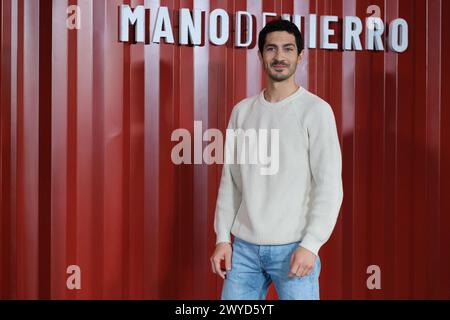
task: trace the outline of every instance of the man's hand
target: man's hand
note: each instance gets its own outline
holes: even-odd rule
[[[314,268],[316,256],[315,254],[303,247],[299,246],[294,252],[291,257],[290,262],[290,270],[288,274],[289,277],[296,276],[302,277],[310,274]]]
[[[225,279],[226,271],[232,270],[231,269],[231,264],[232,248],[230,243],[226,242],[221,242],[216,245],[216,247],[215,251],[211,257],[210,260],[211,262],[212,272],[217,274],[224,279]],[[226,270],[221,268],[221,261],[225,259],[225,266]]]

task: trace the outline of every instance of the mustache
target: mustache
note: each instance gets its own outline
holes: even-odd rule
[[[282,61],[275,60],[271,65],[271,66],[278,65],[287,66],[287,63],[286,63]]]

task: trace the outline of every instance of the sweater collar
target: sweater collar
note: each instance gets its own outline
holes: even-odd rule
[[[288,103],[297,97],[302,93],[303,93],[305,89],[301,86],[299,86],[299,88],[297,90],[287,97],[277,102],[273,103],[270,102],[265,99],[264,94],[265,89],[262,90],[259,95],[259,99],[262,104],[271,107],[279,107]]]

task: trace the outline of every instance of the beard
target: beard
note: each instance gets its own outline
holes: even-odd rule
[[[294,74],[295,74],[297,65],[293,64],[294,65],[285,65],[286,67],[283,71],[279,72],[274,69],[270,68],[266,70],[268,75],[270,79],[276,82],[280,82],[284,81],[288,79]]]

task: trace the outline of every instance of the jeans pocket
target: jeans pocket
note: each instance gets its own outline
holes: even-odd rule
[[[321,261],[319,256],[316,256],[315,264],[312,272],[310,273],[313,274],[314,274],[316,278],[317,277],[320,275],[321,267]]]

